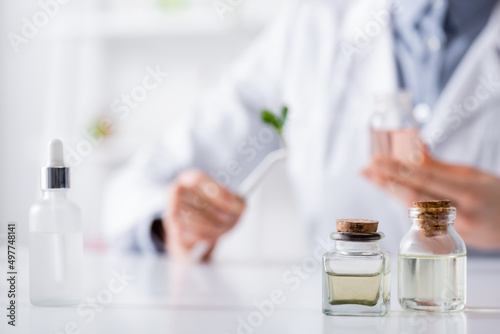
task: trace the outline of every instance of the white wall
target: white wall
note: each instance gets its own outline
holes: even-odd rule
[[[10,221],[16,221],[21,231],[27,231],[28,209],[35,199],[38,180],[38,164],[40,141],[42,131],[43,115],[46,102],[46,83],[48,75],[46,66],[47,60],[47,49],[40,39],[35,39],[27,45],[23,52],[15,53],[8,42],[7,33],[19,30],[21,17],[36,10],[37,6],[35,1],[27,1],[17,2],[1,0],[0,5],[0,53],[0,165],[0,224],[2,225]],[[19,238],[23,241],[25,233],[21,233]]]

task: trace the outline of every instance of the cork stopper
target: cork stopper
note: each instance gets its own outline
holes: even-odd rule
[[[446,233],[450,216],[450,212],[455,211],[455,209],[451,207],[451,200],[435,200],[431,201],[420,201],[412,203],[416,214],[414,216],[417,220],[418,225],[425,231],[425,236],[430,237],[442,235]]]
[[[418,208],[426,209],[435,208],[447,208],[451,206],[451,201],[449,200],[434,200],[432,201],[425,201],[413,202],[413,207]]]
[[[361,233],[373,233],[377,232],[378,224],[379,222],[375,220],[363,219],[337,219],[336,222],[338,232]]]

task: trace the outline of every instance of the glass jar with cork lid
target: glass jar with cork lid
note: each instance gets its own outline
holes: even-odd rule
[[[459,311],[463,309],[466,301],[466,248],[462,239],[455,230],[453,223],[456,216],[456,209],[450,205],[450,200],[415,202],[413,207],[409,209],[409,216],[412,222],[412,226],[400,243],[398,265],[398,294],[399,302],[404,309],[420,311],[441,312]]]
[[[337,219],[337,232],[332,233],[331,237],[334,241],[334,250],[323,255],[323,313],[327,315],[343,315],[380,316],[386,314],[390,307],[390,256],[388,252],[379,248],[379,242],[384,237],[383,233],[377,231],[378,221],[363,219]]]

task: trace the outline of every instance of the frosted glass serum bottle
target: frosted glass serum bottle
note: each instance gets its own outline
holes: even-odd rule
[[[41,170],[41,182],[42,198],[30,208],[30,300],[33,305],[42,306],[57,306],[72,305],[80,303],[83,297],[83,281],[82,277],[83,265],[83,243],[82,238],[81,215],[78,206],[66,198],[70,186],[69,168],[64,165],[63,147],[62,142],[56,139],[49,143],[49,165]]]

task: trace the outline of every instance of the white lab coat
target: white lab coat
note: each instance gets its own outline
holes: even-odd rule
[[[396,255],[399,241],[409,227],[406,208],[360,175],[360,171],[370,162],[369,120],[375,95],[398,90],[390,24],[384,27],[348,61],[341,48],[342,43],[355,45],[357,33],[375,20],[374,14],[390,7],[387,1],[359,0],[353,1],[311,0],[293,2],[220,83],[181,124],[170,130],[161,141],[140,152],[112,181],[107,198],[119,194],[120,202],[113,206],[109,200],[105,220],[107,233],[114,236],[129,233],[142,233],[147,240],[149,222],[152,216],[165,210],[165,188],[178,172],[189,167],[200,168],[216,176],[233,191],[265,154],[277,148],[280,144],[276,137],[269,143],[268,133],[263,133],[259,113],[262,108],[277,110],[286,103],[291,112],[285,133],[288,155],[286,164],[298,208],[309,231],[310,240],[327,236],[335,229],[335,219],[342,217],[372,218],[380,221],[379,229],[387,234],[382,246]],[[437,158],[452,163],[469,165],[500,175],[500,29],[500,7],[496,6],[487,25],[475,41],[455,71],[436,104],[430,121],[421,127],[421,136]],[[138,224],[144,224],[143,232],[131,231]],[[461,111],[452,108],[457,103],[467,106]]]

